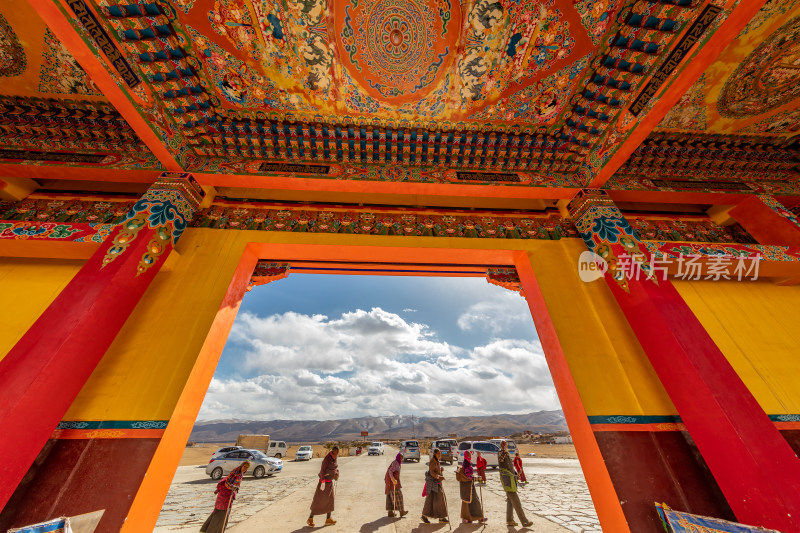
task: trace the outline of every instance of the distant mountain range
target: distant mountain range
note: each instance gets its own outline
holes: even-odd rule
[[[482,435],[509,435],[525,431],[548,433],[567,430],[566,422],[562,410],[554,410],[518,415],[504,414],[485,416],[439,417],[413,417],[409,415],[358,418],[322,421],[274,420],[270,421],[224,420],[199,421],[195,424],[189,440],[200,442],[234,442],[240,434],[269,434],[271,439],[292,442],[315,442],[356,439],[360,437],[362,431],[369,431],[369,437],[396,439],[456,434],[460,437]]]

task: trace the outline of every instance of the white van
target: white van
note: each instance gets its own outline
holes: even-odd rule
[[[508,439],[491,439],[490,442],[496,444],[500,448],[503,441],[507,442],[508,451],[513,460],[514,455],[517,453],[518,449],[516,444],[514,440]]]
[[[270,441],[266,454],[268,457],[272,457],[281,458],[285,457],[287,452],[287,444],[283,441]]]
[[[498,458],[499,446],[490,441],[463,441],[459,443],[458,452],[458,464],[460,465],[463,461],[465,451],[470,451],[472,464],[475,465],[477,458],[477,452],[480,452],[482,456],[487,462],[487,467],[496,469],[499,465]]]

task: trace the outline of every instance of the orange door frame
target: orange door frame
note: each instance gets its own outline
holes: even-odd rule
[[[515,266],[519,275],[522,289],[528,303],[569,429],[575,444],[579,460],[603,530],[618,533],[631,533],[628,526],[575,383],[526,251],[518,250],[390,247],[380,246],[249,243],[245,249],[220,307],[133,503],[122,530],[127,533],[149,530],[154,527],[182,453],[196,419],[258,259],[286,262],[337,262],[341,264],[374,262],[377,257],[384,263],[422,263],[455,266],[470,264],[482,264]]]

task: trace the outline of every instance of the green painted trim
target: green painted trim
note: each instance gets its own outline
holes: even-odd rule
[[[60,430],[69,429],[89,430],[102,429],[166,429],[168,422],[167,420],[120,421],[113,421],[61,421],[58,425],[56,429]]]
[[[588,416],[590,424],[643,424],[666,423],[682,423],[681,416],[665,415],[603,415],[601,416]],[[782,414],[776,415],[772,414],[768,416],[771,422],[800,422],[800,414]]]

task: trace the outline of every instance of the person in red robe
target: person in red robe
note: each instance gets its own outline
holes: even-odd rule
[[[480,479],[480,483],[486,483],[486,474],[487,462],[478,451],[476,461],[476,467],[478,475]]]
[[[204,533],[222,533],[226,528],[228,516],[232,504],[239,490],[243,475],[248,469],[251,463],[245,460],[241,465],[232,470],[228,476],[219,482],[215,491],[217,495],[214,510],[201,527],[200,531]]]
[[[336,521],[331,516],[335,506],[335,492],[334,481],[339,479],[338,463],[337,461],[339,450],[338,446],[333,446],[330,451],[323,460],[318,477],[319,479],[310,508],[310,514],[307,520],[308,526],[314,527],[313,517],[316,515],[326,514],[326,518],[325,525],[335,525]]]
[[[517,452],[513,461],[513,464],[518,476],[519,480],[523,483],[527,483],[526,477],[524,473],[522,462],[519,452]]]

